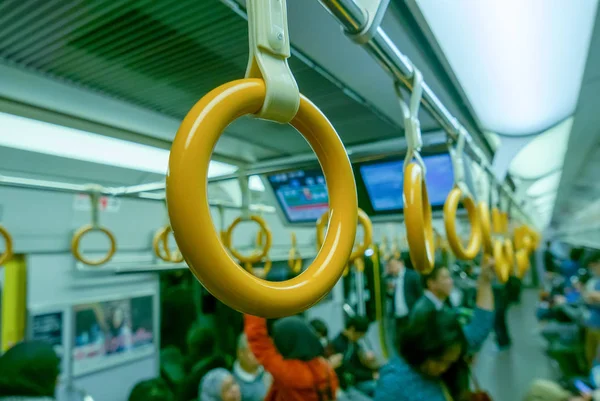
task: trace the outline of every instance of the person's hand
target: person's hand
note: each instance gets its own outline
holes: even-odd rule
[[[336,369],[338,368],[342,365],[343,359],[343,354],[339,353],[333,355],[328,358],[329,364],[333,367],[331,368]]]
[[[266,277],[265,270],[264,268],[253,268],[253,273],[255,277],[263,279]]]
[[[364,361],[367,363],[374,362],[375,360],[375,354],[371,351],[366,351],[364,354]]]
[[[567,303],[567,299],[565,296],[561,295],[556,295],[554,298],[554,303],[557,305],[562,305]]]
[[[495,263],[494,259],[490,257],[486,258],[485,257],[481,267],[479,278],[480,282],[488,284],[492,281],[495,275],[494,271]]]

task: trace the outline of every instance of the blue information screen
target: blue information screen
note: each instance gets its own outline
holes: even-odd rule
[[[324,176],[320,169],[313,170],[301,170],[277,174],[268,176],[268,180],[282,209],[291,223],[312,222],[316,221],[328,208],[328,198],[327,189]]]
[[[394,160],[360,166],[360,171],[374,212],[382,212],[402,210],[404,206],[403,199],[403,160]],[[427,168],[426,181],[430,203],[434,207],[443,205],[449,192],[453,188],[454,182],[453,171],[450,157],[447,153],[422,157]]]

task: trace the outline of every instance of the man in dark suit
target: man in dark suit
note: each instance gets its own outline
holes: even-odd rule
[[[392,257],[387,263],[388,287],[388,295],[391,299],[393,307],[392,309],[396,324],[396,336],[400,333],[408,321],[409,314],[416,303],[423,294],[423,290],[419,274],[412,269],[408,268],[405,262],[401,259],[397,257]]]
[[[450,271],[444,264],[436,262],[434,268],[427,275],[423,275],[421,279],[425,290],[422,297],[416,303],[414,309],[416,311],[430,309],[434,309],[439,310],[445,307],[453,308],[450,298],[454,285]]]

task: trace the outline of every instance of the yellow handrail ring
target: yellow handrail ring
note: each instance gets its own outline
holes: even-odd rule
[[[155,255],[163,261],[170,262],[169,255],[165,251],[165,249],[161,248],[163,240],[163,236],[166,234],[167,226],[158,229],[154,236],[152,244]]]
[[[511,271],[512,271],[515,264],[515,256],[513,242],[508,238],[504,238],[504,244],[503,242],[505,259],[509,265]]]
[[[351,263],[356,260],[363,257],[364,254],[371,244],[373,236],[373,229],[371,220],[363,210],[359,208],[358,211],[358,224],[362,226],[364,235],[362,241],[354,247],[353,251],[348,259],[348,263]],[[317,220],[316,229],[317,243],[319,247],[322,246],[328,220],[329,212],[328,210]]]
[[[404,213],[410,257],[415,269],[421,273],[427,274],[433,269],[435,256],[434,239],[432,223],[432,213],[430,205],[423,171],[419,165],[415,163],[410,163],[405,167],[404,176],[403,198],[404,200]]]
[[[499,209],[495,207],[493,208],[492,209],[492,224],[493,232],[497,234],[503,233],[503,222],[501,213]]]
[[[180,263],[184,261],[183,255],[177,250],[171,252],[169,245],[169,236],[172,232],[171,226],[166,226],[161,230],[159,230],[155,236],[153,243],[153,245],[156,255],[164,261],[172,263]],[[159,241],[156,243],[154,242]]]
[[[116,241],[114,235],[107,229],[103,227],[95,227],[90,224],[81,227],[74,233],[71,243],[71,251],[76,260],[90,266],[99,266],[109,261],[113,256],[116,251]],[[98,231],[105,234],[109,240],[109,249],[103,258],[95,260],[91,260],[84,257],[79,250],[81,240],[84,235],[93,231]]]
[[[264,103],[266,91],[264,81],[257,79],[244,79],[225,84],[208,93],[195,105],[182,122],[172,146],[166,183],[169,215],[177,243],[193,273],[209,292],[232,308],[245,313],[268,318],[294,315],[311,307],[332,290],[341,275],[351,251],[356,233],[357,215],[357,202],[356,187],[350,162],[341,140],[325,116],[306,97],[301,97],[299,110],[291,123],[307,140],[315,152],[326,177],[331,212],[328,232],[323,246],[310,266],[303,274],[283,282],[271,282],[257,278],[240,268],[236,262],[228,253],[214,228],[207,197],[207,177],[211,154],[221,134],[230,123],[241,116],[258,112]]]
[[[493,250],[492,235],[489,209],[487,203],[483,201],[478,203],[478,215],[480,223],[482,238],[482,245],[485,253],[492,254]]]
[[[263,218],[257,215],[251,215],[247,218],[257,223],[260,227],[259,234],[264,241],[262,245],[262,249],[250,255],[243,255],[233,247],[232,235],[235,227],[245,220],[241,217],[236,218],[228,228],[225,235],[227,244],[232,255],[243,264],[254,264],[259,262],[266,257],[271,247],[272,241],[272,236],[271,232]]]
[[[530,263],[529,254],[527,250],[525,249],[519,249],[516,253],[517,276],[518,278],[522,278],[528,270],[530,267]]]
[[[443,212],[446,234],[449,245],[454,254],[460,259],[465,260],[471,260],[476,257],[481,247],[482,241],[482,237],[477,207],[475,203],[471,197],[462,197],[462,192],[458,187],[454,187],[449,193],[444,206]],[[456,212],[461,199],[467,211],[471,228],[469,240],[466,249],[463,245],[457,233],[456,228]]]
[[[297,241],[295,233],[292,232],[291,237],[291,246],[290,250],[288,254],[288,266],[293,273],[298,275],[301,271],[303,266],[303,260],[297,248]]]
[[[502,240],[496,239],[493,245],[493,255],[495,267],[496,274],[500,282],[505,283],[507,282],[510,276],[510,267],[508,262],[505,257],[504,250],[504,244]]]
[[[13,253],[13,245],[12,238],[8,232],[4,227],[0,225],[0,236],[4,239],[5,245],[5,251],[1,254],[0,255],[0,265],[2,265],[12,257]]]

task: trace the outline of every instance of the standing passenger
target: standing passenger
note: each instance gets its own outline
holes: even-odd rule
[[[454,283],[449,269],[443,264],[436,263],[432,271],[428,274],[422,277],[425,288],[424,294],[414,307],[415,310],[425,308],[425,309],[434,308],[438,310],[442,309],[445,306],[452,306],[449,299],[453,289]]]
[[[392,297],[394,315],[396,326],[396,337],[401,333],[404,326],[406,326],[410,312],[416,303],[423,294],[423,288],[420,279],[419,274],[413,270],[407,268],[405,263],[401,259],[396,256],[392,256],[387,265],[387,271],[392,280],[388,282],[388,296]]]
[[[241,391],[242,401],[263,401],[267,393],[271,380],[269,375],[265,373],[264,369],[259,363],[249,347],[248,341],[245,334],[241,334],[238,341],[237,354],[237,359],[234,364],[233,370],[233,374],[239,385]]]
[[[262,318],[245,315],[245,332],[252,351],[265,370],[271,374],[273,381],[265,401],[328,401],[335,400],[338,384],[336,374],[329,364],[322,356],[324,351],[315,332],[301,317],[289,317],[281,319],[273,325],[273,338],[269,337],[266,320]]]
[[[463,400],[464,393],[468,391],[468,383],[464,379],[468,367],[465,357],[467,353],[476,351],[484,342],[492,327],[493,319],[493,297],[491,283],[493,275],[491,267],[488,263],[483,267],[478,281],[477,306],[470,324],[463,328],[453,310],[442,305],[438,310],[433,302],[413,311],[408,324],[400,340],[398,348],[399,356],[394,357],[381,370],[374,401],[434,401]]]

